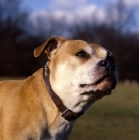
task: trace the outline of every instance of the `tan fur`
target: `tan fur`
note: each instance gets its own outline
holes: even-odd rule
[[[56,107],[55,107],[47,93],[42,77],[42,71],[41,69],[34,74],[34,75],[23,81],[9,81],[1,83],[0,84],[1,91],[0,98],[0,110],[1,108],[0,115],[1,119],[0,120],[0,140],[21,140],[28,139],[33,136],[35,140],[40,138],[41,134],[41,130],[48,125],[53,125],[53,122],[58,115],[59,114]],[[49,113],[52,109],[53,110],[53,114]],[[49,108],[48,109],[49,104],[51,104]],[[49,119],[49,121],[46,120]]]
[[[20,81],[8,81],[0,82],[0,140],[38,140],[43,139],[50,140],[65,140],[70,132],[74,121],[70,122],[66,121],[61,115],[57,108],[51,99],[47,90],[44,83],[42,68],[41,68],[31,76],[24,80]],[[102,68],[98,74],[98,68],[96,68],[97,63],[101,60],[106,58],[106,50],[102,47],[96,44],[88,44],[87,42],[79,40],[69,40],[59,37],[53,37],[48,39],[44,44],[34,50],[35,57],[37,57],[43,52],[45,47],[47,46],[45,51],[47,55],[50,60],[48,66],[50,70],[50,82],[53,89],[61,99],[67,107],[75,112],[85,111],[94,101],[93,95],[101,94],[99,95],[96,100],[102,98],[110,89],[111,84],[108,80],[98,85],[93,86],[89,87],[89,86],[84,89],[80,89],[78,86],[78,82],[82,82],[86,81],[87,84],[91,84],[90,81],[94,81],[100,78],[103,74]],[[75,57],[75,54],[79,51],[85,49],[89,52],[90,57],[85,59],[81,58]],[[49,48],[55,41],[52,42],[52,44],[48,44],[49,41],[54,40],[53,39],[57,41],[57,47],[52,50]],[[90,80],[90,75],[86,79],[86,71],[90,71],[93,68],[92,74],[94,75],[96,70],[97,72],[95,77],[91,76]],[[83,80],[79,79],[83,77]]]

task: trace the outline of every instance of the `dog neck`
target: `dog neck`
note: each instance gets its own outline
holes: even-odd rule
[[[61,113],[61,115],[65,120],[70,121],[76,120],[77,118],[81,116],[84,112],[82,112],[76,113],[72,111],[65,106],[62,101],[59,97],[53,90],[50,84],[49,78],[50,72],[48,67],[47,64],[43,67],[43,75],[44,81],[46,88],[47,89],[50,96],[52,100],[57,107],[58,109]]]

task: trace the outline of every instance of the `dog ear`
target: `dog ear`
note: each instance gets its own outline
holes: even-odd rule
[[[40,56],[44,51],[46,53],[48,58],[50,58],[50,54],[55,52],[59,47],[66,39],[61,37],[56,36],[52,36],[54,37],[49,38],[46,42],[34,50],[34,56],[36,57]]]

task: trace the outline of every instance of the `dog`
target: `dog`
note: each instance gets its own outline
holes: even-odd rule
[[[46,53],[48,61],[43,68],[41,68],[31,76],[24,80],[13,80],[5,81],[0,83],[0,140],[66,140],[71,131],[73,125],[76,119],[82,115],[94,102],[102,98],[103,96],[111,94],[111,91],[115,88],[117,83],[118,77],[117,71],[113,54],[108,50],[97,44],[91,44],[86,42],[82,40],[68,40],[68,39],[56,36],[52,36],[43,44],[39,47],[34,50],[34,56],[37,57],[41,55],[42,53]]]

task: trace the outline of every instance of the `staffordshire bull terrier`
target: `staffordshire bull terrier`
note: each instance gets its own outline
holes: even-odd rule
[[[40,69],[31,76],[26,79],[21,81],[17,80],[5,81],[0,83],[0,140],[64,140],[68,139],[68,136],[76,119],[86,111],[88,107],[92,105],[96,101],[100,99],[105,95],[109,95],[116,85],[117,81],[117,71],[115,65],[115,61],[113,56],[111,52],[101,46],[97,44],[88,43],[84,41],[80,40],[70,40],[60,37],[55,36],[50,38],[42,45],[34,50],[34,56],[37,57],[41,55],[42,53],[46,53],[48,60],[49,60],[44,67]]]

